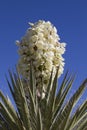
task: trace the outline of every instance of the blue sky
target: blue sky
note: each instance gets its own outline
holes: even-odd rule
[[[56,27],[58,29],[58,33],[61,39],[61,42],[65,42],[67,43],[66,52],[64,55],[65,61],[65,69],[64,74],[67,69],[71,72],[76,72],[77,74],[76,80],[75,82],[75,86],[78,86],[87,76],[87,26],[87,0],[14,0],[16,1],[8,0],[1,0],[0,3],[0,87],[3,91],[8,93],[7,84],[5,78],[5,74],[7,74],[9,68],[13,69],[18,60],[17,48],[15,44],[15,40],[20,40],[23,35],[25,34],[26,30],[29,26],[28,27],[28,22],[35,22],[39,20],[39,19],[48,21],[48,20],[52,22]],[[73,90],[73,92],[75,88],[74,86]]]

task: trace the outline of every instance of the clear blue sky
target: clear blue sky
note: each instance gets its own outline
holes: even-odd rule
[[[26,30],[29,26],[28,27],[28,22],[35,22],[39,20],[39,19],[51,21],[56,27],[58,29],[58,33],[61,39],[61,42],[66,42],[67,44],[66,52],[64,56],[65,58],[65,70],[69,69],[71,73],[72,72],[76,72],[77,76],[75,84],[76,86],[81,83],[82,80],[87,77],[87,27],[87,0],[13,0],[1,0],[0,3],[0,87],[4,92],[8,92],[7,85],[5,78],[5,74],[7,74],[9,68],[14,68],[15,64],[16,64],[18,59],[17,48],[15,44],[15,40],[20,40],[23,35],[24,35]]]

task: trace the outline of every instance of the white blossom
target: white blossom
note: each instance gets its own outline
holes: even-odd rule
[[[42,87],[42,83],[43,83],[44,89],[45,91],[48,84],[50,76],[52,69],[53,68],[54,68],[54,72],[53,74],[55,75],[57,67],[59,66],[59,70],[58,77],[63,73],[64,67],[64,58],[62,57],[63,53],[64,55],[65,49],[66,44],[64,43],[60,43],[60,39],[58,34],[57,33],[57,29],[48,21],[46,22],[42,20],[37,21],[39,22],[34,23],[30,23],[30,27],[31,26],[27,31],[25,35],[21,40],[16,42],[19,47],[18,54],[19,52],[20,58],[18,64],[18,69],[20,73],[24,78],[29,79],[30,63],[31,60],[34,68],[34,72],[36,79],[36,85],[38,90]]]

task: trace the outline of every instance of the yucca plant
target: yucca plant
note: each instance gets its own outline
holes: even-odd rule
[[[11,81],[9,81],[6,77],[8,84],[9,88],[11,92],[16,107],[14,107],[9,98],[10,97],[5,97],[3,93],[0,90],[0,130],[86,130],[87,128],[87,101],[85,101],[76,109],[75,107],[86,87],[87,83],[87,79],[84,80],[84,81],[78,89],[73,95],[70,99],[67,99],[68,94],[70,89],[72,86],[75,76],[71,75],[69,75],[67,71],[64,78],[60,86],[57,83],[58,79],[63,72],[64,66],[64,59],[62,55],[65,51],[65,43],[61,43],[59,42],[60,38],[57,34],[57,30],[56,29],[49,21],[47,22],[41,20],[36,23],[32,24],[33,23],[30,23],[31,27],[27,30],[27,32],[20,42],[18,41],[17,40],[17,44],[19,47],[19,51],[20,59],[17,65],[17,72],[15,73],[9,72],[10,77]],[[73,112],[72,112],[74,108],[77,110]]]

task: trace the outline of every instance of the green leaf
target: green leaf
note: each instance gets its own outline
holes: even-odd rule
[[[29,111],[26,99],[25,94],[23,87],[22,81],[21,80],[18,73],[18,75],[14,74],[13,76],[12,74],[9,70],[10,77],[12,84],[13,90],[11,87],[10,82],[9,85],[11,91],[16,104],[19,114],[23,123],[22,123],[26,129],[30,129],[29,113]]]
[[[76,122],[75,123],[72,128],[72,130],[76,129],[77,130],[84,130],[85,127],[87,127],[87,112],[85,112],[85,114]]]
[[[48,94],[48,97],[46,107],[45,116],[45,120],[46,130],[48,130],[49,129],[51,125],[52,119],[54,108],[55,100],[56,92],[57,84],[58,70],[60,68],[58,68],[55,76],[53,82],[51,90]]]
[[[0,92],[0,98],[1,98],[3,103],[10,114],[10,116],[11,114],[13,118],[16,123],[16,124],[19,128],[20,124],[20,119],[19,121],[18,116],[14,108],[11,103],[10,99],[7,97],[7,98],[3,95],[1,91]]]
[[[62,130],[68,130],[67,127],[67,123],[68,123],[71,112],[78,99],[81,97],[82,93],[86,87],[87,81],[87,79],[86,79],[79,88],[76,92],[71,98],[69,101],[61,111],[56,117],[53,122],[52,127],[51,125],[51,130],[56,130],[60,128],[62,128]]]
[[[64,80],[66,80],[66,83],[64,88],[65,88],[64,91],[61,93],[60,97],[59,94],[57,94],[57,96],[56,96],[56,101],[55,101],[54,119],[56,115],[60,112],[60,110],[61,110],[64,104],[64,101],[65,101],[67,95],[68,95],[68,93],[71,87],[72,87],[73,82],[75,78],[74,76],[71,76],[68,78],[68,80],[65,78],[64,79],[63,82],[64,82]],[[58,96],[59,96],[59,99],[58,99]],[[58,93],[60,93],[60,91]],[[61,90],[61,87],[60,90]],[[66,77],[66,76],[65,76]],[[61,86],[62,87],[62,86]],[[57,101],[58,100],[58,101]]]
[[[37,129],[35,130],[43,130],[42,120],[42,116],[41,115],[40,108],[37,113]]]
[[[13,130],[17,129],[18,130],[19,130],[17,125],[16,124],[16,123],[12,116],[4,105],[0,102],[0,113],[4,119],[5,119],[7,123],[10,128],[13,128]]]
[[[87,110],[87,101],[84,101],[83,104],[80,105],[79,108],[78,107],[76,111],[72,116],[72,118],[71,116],[67,126],[67,130],[71,129],[74,124],[84,115]]]

